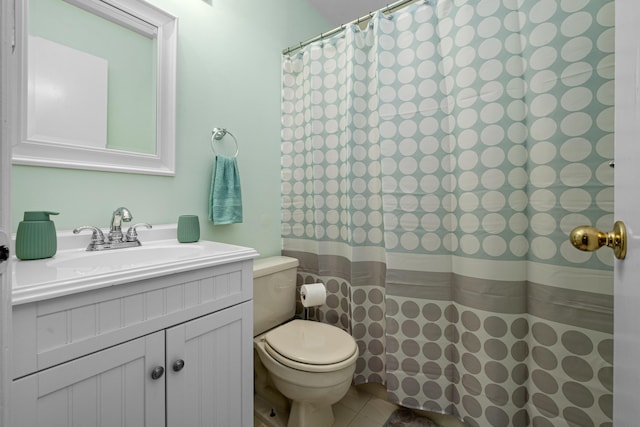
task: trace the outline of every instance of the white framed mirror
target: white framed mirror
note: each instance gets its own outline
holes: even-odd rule
[[[177,18],[142,0],[17,0],[16,7],[20,71],[17,76],[20,83],[19,109],[20,134],[12,150],[13,164],[161,175],[175,175],[175,127]]]

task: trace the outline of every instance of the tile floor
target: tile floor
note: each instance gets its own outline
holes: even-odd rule
[[[334,413],[336,420],[333,427],[382,427],[385,421],[398,406],[385,400],[386,392],[380,384],[365,384],[352,387],[344,398],[333,406]],[[266,403],[261,401],[257,398],[255,403],[256,415],[254,419],[254,427],[286,427],[286,421],[277,415],[273,417],[269,417],[270,408],[267,408]],[[464,427],[465,425],[454,418],[437,414],[427,414],[445,427]]]
[[[344,398],[339,402],[333,406],[336,421],[333,427],[367,427],[382,426],[394,410],[398,409],[396,405],[387,401],[378,394],[377,389],[372,388],[370,384],[365,386],[352,387]]]

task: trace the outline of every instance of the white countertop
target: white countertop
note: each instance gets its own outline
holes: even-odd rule
[[[176,225],[156,225],[152,230],[139,230],[139,236],[142,246],[131,248],[89,252],[85,250],[89,242],[91,234],[73,235],[71,231],[58,232],[58,250],[54,258],[26,261],[12,257],[12,299],[13,305],[23,304],[95,289],[202,268],[255,258],[260,254],[251,248],[210,241],[200,241],[195,243],[181,244],[176,239]]]

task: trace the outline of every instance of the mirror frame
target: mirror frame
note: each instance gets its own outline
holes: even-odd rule
[[[171,176],[175,176],[176,86],[177,43],[178,27],[177,18],[158,8],[142,0],[63,0],[67,2],[148,37],[156,38],[156,154],[148,154],[64,144],[39,140],[31,140],[27,139],[28,41],[28,20],[29,0],[17,0],[16,10],[18,58],[19,69],[17,75],[19,86],[18,109],[20,128],[20,134],[14,142],[12,159],[14,164],[23,165],[133,173]]]

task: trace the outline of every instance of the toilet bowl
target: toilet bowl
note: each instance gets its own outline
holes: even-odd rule
[[[269,373],[274,384],[281,393],[292,401],[288,426],[309,427],[327,427],[333,425],[334,419],[331,405],[342,399],[349,389],[355,369],[355,364],[358,354],[358,350],[352,337],[336,327],[316,322],[300,320],[294,320],[254,339],[255,348],[262,363]]]
[[[258,260],[254,266],[254,305],[256,312],[254,318],[254,330],[257,334],[254,339],[254,347],[259,359],[276,389],[291,402],[287,427],[329,427],[335,422],[331,405],[343,398],[351,385],[359,350],[352,336],[336,327],[318,322],[297,319],[280,322],[265,332],[265,323],[259,319],[280,317],[271,311],[267,314],[258,312],[270,308],[269,300],[274,296],[282,297],[284,292],[295,310],[295,268],[297,260],[285,257],[274,257],[275,259]],[[270,280],[270,275],[283,273],[273,265],[281,264],[291,270],[276,280]],[[293,284],[293,292],[288,291],[286,282],[291,284],[290,279]],[[283,305],[281,299],[274,306]],[[291,260],[296,261],[293,269]],[[270,290],[269,283],[275,288]]]

